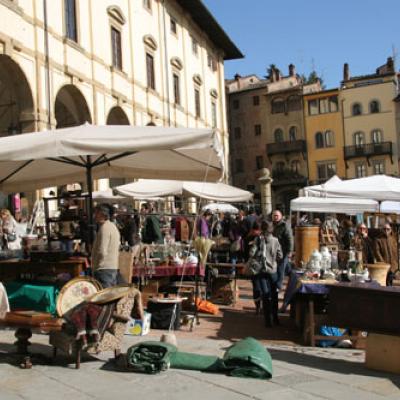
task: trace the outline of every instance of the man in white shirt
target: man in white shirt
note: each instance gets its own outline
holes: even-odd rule
[[[96,206],[94,214],[95,221],[99,226],[92,250],[92,267],[95,279],[96,279],[101,283],[104,288],[116,285],[118,281],[119,266],[118,264],[120,241],[120,234],[118,229],[115,224],[110,221],[111,211],[109,207],[105,204]]]

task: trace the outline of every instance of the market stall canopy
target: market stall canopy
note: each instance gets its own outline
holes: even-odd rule
[[[224,203],[209,203],[202,208],[202,211],[209,210],[213,212],[214,213],[219,213],[217,212],[236,214],[239,212],[238,208],[237,208],[230,204]]]
[[[154,178],[166,178],[216,181],[224,175],[223,151],[216,133],[209,129],[171,128],[148,126],[144,127],[112,125],[100,126],[86,124],[76,127],[17,135],[0,138],[0,190],[7,192],[27,191],[55,185],[60,185],[76,182],[85,182],[89,175],[91,179],[106,178],[133,178],[137,177]]]
[[[120,195],[116,195],[114,194],[112,189],[106,189],[108,190],[100,191],[94,191],[92,195],[93,200],[98,202],[103,201],[108,202],[118,202],[122,201],[127,200],[126,197]]]
[[[304,188],[305,195],[327,197],[349,197],[366,199],[370,199],[378,201],[383,201],[387,200],[394,201],[400,201],[400,179],[384,175],[375,175],[367,177],[345,180],[341,180],[337,177],[332,178],[324,184]]]
[[[163,180],[140,179],[136,182],[116,187],[113,189],[117,194],[138,199],[148,199],[158,197],[163,197],[173,195],[180,195],[187,194],[187,195],[214,201],[235,202],[246,202],[252,200],[253,193],[222,183],[215,183],[188,181]]]
[[[295,212],[299,211],[304,212],[338,213],[353,215],[366,212],[375,212],[379,211],[379,203],[376,201],[367,199],[347,198],[331,197],[333,198],[317,197],[301,197],[291,200],[291,211]]]

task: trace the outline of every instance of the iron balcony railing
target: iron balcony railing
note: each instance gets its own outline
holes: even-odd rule
[[[272,185],[275,186],[298,185],[306,186],[307,182],[307,177],[306,177],[296,172],[289,169],[278,170],[276,169],[272,171],[272,176],[273,180]]]
[[[304,140],[296,140],[294,141],[289,141],[273,143],[268,143],[266,146],[266,151],[268,156],[270,156],[276,154],[292,153],[296,152],[305,153],[306,151],[306,141]]]
[[[379,143],[372,143],[360,145],[344,146],[344,159],[346,160],[351,158],[362,157],[368,157],[378,155],[393,155],[393,149],[392,142],[383,142]]]

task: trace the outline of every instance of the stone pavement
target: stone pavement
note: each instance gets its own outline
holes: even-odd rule
[[[294,344],[279,344],[272,342],[266,344],[273,358],[274,375],[270,381],[227,377],[223,375],[211,374],[192,371],[170,370],[158,375],[146,375],[118,372],[113,367],[113,363],[108,360],[112,353],[104,353],[97,358],[85,356],[80,370],[75,370],[73,364],[68,364],[68,359],[60,355],[53,364],[37,364],[30,370],[20,369],[15,363],[15,358],[9,356],[14,339],[12,331],[0,331],[0,400],[29,399],[51,400],[55,399],[78,400],[101,399],[168,399],[180,400],[227,399],[231,400],[262,399],[329,399],[341,400],[354,399],[400,399],[400,376],[368,370],[363,366],[364,354],[363,350],[327,349],[305,347]],[[184,332],[177,332],[178,346],[183,351],[222,355],[225,348],[231,344],[229,340],[201,338],[196,335],[191,336]],[[51,357],[52,350],[45,335],[34,335],[31,340],[33,344],[30,351]],[[142,337],[125,336],[124,350],[139,340],[158,340],[162,332],[153,331],[148,336]]]

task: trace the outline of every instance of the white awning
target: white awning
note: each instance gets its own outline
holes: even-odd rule
[[[331,213],[341,213],[351,215],[367,212],[375,212],[379,211],[379,204],[377,201],[365,199],[347,198],[342,198],[334,197],[330,198],[318,197],[300,197],[295,199],[291,200],[291,211]]]
[[[76,182],[86,182],[89,172],[91,178],[156,178],[198,180],[208,179],[215,182],[224,175],[223,152],[216,133],[209,129],[169,128],[148,126],[144,127],[130,126],[97,126],[86,124],[81,126],[56,130],[24,134],[0,138],[0,190],[8,192],[28,191],[45,187]]]
[[[121,195],[138,199],[148,199],[158,197],[163,197],[173,195],[185,195],[221,202],[246,202],[252,200],[253,193],[222,183],[211,183],[205,182],[183,181],[161,180],[154,180],[140,179],[136,182],[119,186],[114,188],[115,192]]]

